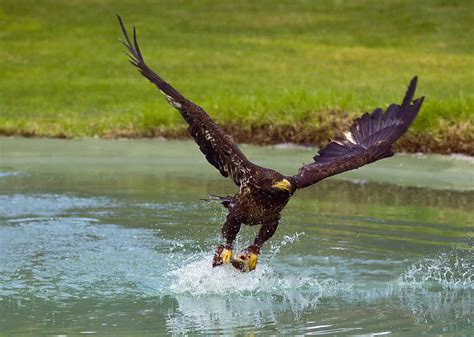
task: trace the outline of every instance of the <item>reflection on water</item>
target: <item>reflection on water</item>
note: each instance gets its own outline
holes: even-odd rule
[[[373,171],[357,173],[359,177],[330,180],[298,193],[284,212],[283,220],[274,238],[265,248],[256,272],[242,274],[229,267],[213,269],[210,265],[213,250],[219,242],[219,229],[226,215],[218,204],[199,201],[209,193],[233,193],[236,189],[204,163],[190,167],[188,161],[195,151],[193,143],[155,142],[120,142],[119,151],[114,142],[94,141],[74,143],[46,140],[0,139],[0,331],[0,335],[62,335],[93,334],[103,335],[210,334],[295,334],[353,336],[382,335],[412,336],[419,334],[451,336],[470,336],[473,328],[474,260],[472,208],[474,193],[468,170],[461,188],[453,188],[460,180],[442,172],[443,181],[434,190],[416,185],[416,171],[401,185],[371,181]],[[411,167],[436,165],[438,159],[408,157]],[[237,245],[243,248],[254,234],[255,229],[245,227]],[[448,165],[439,159],[448,172],[463,172],[464,165],[474,165],[468,161]],[[397,157],[391,168],[390,160],[382,166],[395,172],[404,157]],[[148,151],[159,153],[165,166],[158,168],[156,159]],[[55,157],[50,157],[47,147],[54,147]],[[251,148],[249,152],[261,154],[261,150]],[[131,160],[120,160],[128,152]],[[260,160],[270,162],[272,154]],[[150,150],[137,153],[142,146]]]

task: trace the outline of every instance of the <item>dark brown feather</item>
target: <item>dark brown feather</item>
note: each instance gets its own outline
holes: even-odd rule
[[[234,141],[222,131],[207,113],[199,106],[187,99],[146,65],[143,57],[138,45],[136,31],[134,27],[133,34],[133,45],[128,35],[121,18],[117,16],[125,39],[120,41],[128,50],[131,64],[138,68],[139,72],[158,88],[166,97],[170,104],[174,106],[180,113],[189,126],[188,131],[194,139],[210,164],[216,167],[222,175],[226,177],[230,176],[237,185],[240,185],[244,179],[248,179],[250,170],[257,170],[259,167],[251,163],[240,150]]]
[[[291,178],[299,188],[304,188],[330,176],[346,171],[358,168],[362,166],[393,155],[391,145],[401,137],[412,123],[421,107],[424,98],[413,100],[417,80],[416,76],[411,82],[401,105],[391,104],[384,114],[380,108],[375,109],[371,114],[366,113],[359,118],[355,119],[348,132],[338,137],[324,148],[313,158],[314,162],[300,168],[299,173]]]

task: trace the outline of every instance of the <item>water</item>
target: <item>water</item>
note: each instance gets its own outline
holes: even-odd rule
[[[280,334],[352,336],[414,336],[420,334],[442,336],[472,336],[474,332],[474,230],[474,162],[471,158],[457,157],[402,155],[324,182],[296,194],[283,213],[283,220],[274,237],[265,247],[256,271],[244,275],[228,267],[212,269],[210,263],[215,246],[220,243],[219,232],[225,214],[219,205],[199,201],[209,193],[232,194],[236,188],[206,163],[192,142],[101,140],[67,141],[63,140],[0,138],[0,336],[154,335],[205,334]],[[286,147],[262,148],[243,146],[251,159],[287,173],[295,172],[301,162],[309,162],[314,150]],[[255,228],[244,227],[236,245],[244,248],[255,233]]]

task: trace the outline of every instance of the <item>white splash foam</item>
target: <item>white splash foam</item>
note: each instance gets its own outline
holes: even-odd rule
[[[230,265],[213,268],[211,264],[212,256],[207,253],[203,253],[181,262],[180,266],[166,274],[170,281],[169,291],[176,295],[183,294],[196,296],[211,295],[225,295],[234,294],[238,295],[257,294],[276,294],[285,296],[291,302],[293,297],[299,297],[308,290],[311,294],[313,299],[336,294],[342,290],[346,291],[348,287],[336,281],[329,279],[319,280],[314,273],[305,273],[300,271],[292,273],[286,268],[284,273],[278,271],[278,263],[274,258],[283,248],[299,240],[306,233],[303,232],[285,236],[281,241],[272,244],[268,254],[261,256],[256,269],[249,273],[242,273]]]
[[[321,281],[312,276],[304,274],[282,274],[277,272],[270,265],[265,262],[259,262],[256,269],[249,273],[243,273],[235,269],[231,266],[224,266],[216,268],[211,267],[212,256],[203,256],[197,261],[191,262],[166,274],[175,280],[170,283],[169,289],[172,294],[186,294],[195,296],[210,295],[220,295],[239,294],[243,295],[253,293],[276,293],[281,294],[287,291],[300,291],[311,290],[312,294],[326,295],[337,292],[340,287],[339,283],[329,280],[325,280]]]
[[[411,285],[431,285],[436,284],[446,289],[474,289],[474,253],[471,251],[454,251],[442,253],[434,258],[427,258],[413,265],[405,272],[401,275],[400,279],[401,283]]]
[[[279,242],[271,245],[269,260],[271,259],[279,253],[282,248],[288,245],[296,242],[300,240],[300,237],[305,235],[305,231],[300,233],[296,232],[295,234],[291,235],[284,236],[282,241]]]

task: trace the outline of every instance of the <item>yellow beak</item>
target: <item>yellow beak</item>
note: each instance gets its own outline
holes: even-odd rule
[[[285,179],[283,179],[279,181],[275,184],[271,186],[273,187],[271,188],[275,188],[288,191],[289,193],[291,190],[291,185],[289,181]]]

